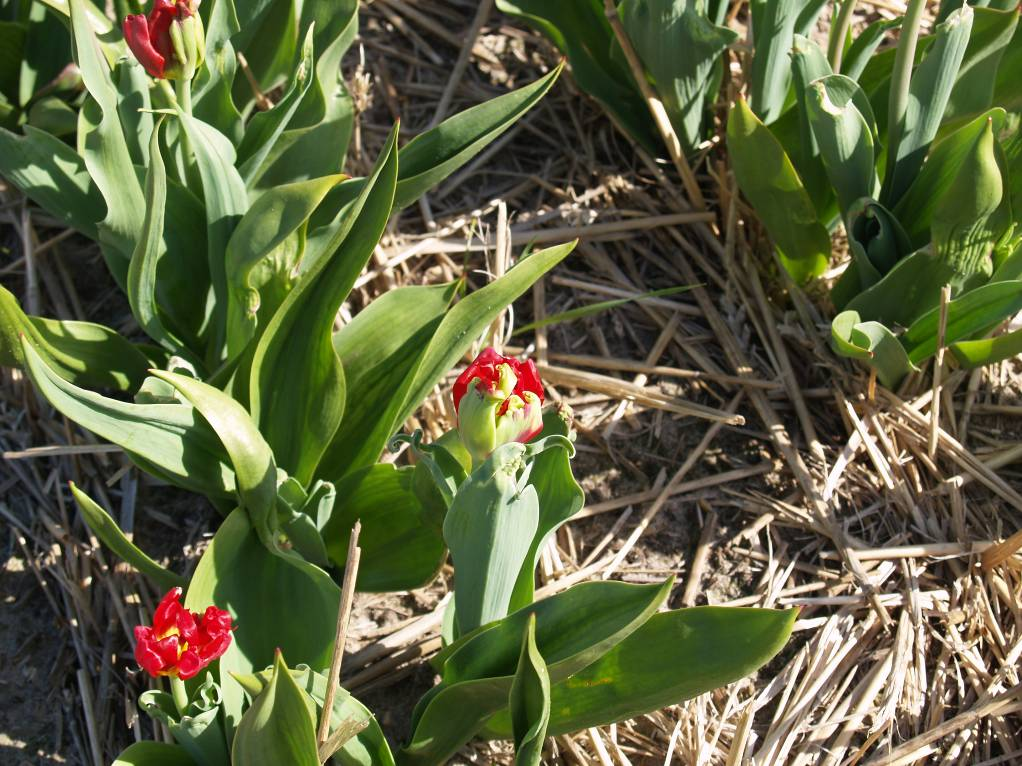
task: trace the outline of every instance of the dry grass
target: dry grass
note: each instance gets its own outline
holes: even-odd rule
[[[645,582],[678,576],[670,606],[699,603],[802,607],[794,638],[779,658],[753,678],[630,722],[550,740],[550,763],[641,764],[1022,763],[1022,689],[1017,668],[1022,646],[1019,560],[996,548],[981,567],[980,552],[1022,526],[1018,444],[1019,382],[1013,362],[971,374],[945,369],[936,388],[929,371],[894,394],[873,387],[861,368],[832,356],[826,344],[829,310],[821,291],[807,295],[786,281],[769,257],[764,236],[739,199],[718,141],[708,143],[694,168],[711,216],[692,215],[675,167],[644,156],[564,77],[545,101],[482,155],[394,222],[342,318],[393,285],[436,282],[464,275],[476,286],[504,270],[523,245],[582,236],[577,253],[493,330],[509,349],[527,349],[539,359],[553,399],[573,407],[580,436],[576,469],[588,492],[588,507],[544,552],[539,573],[544,594],[593,577]],[[91,540],[63,487],[72,478],[104,503],[148,550],[187,571],[201,550],[213,516],[203,502],[145,478],[118,453],[50,411],[17,374],[8,373],[0,402],[5,547],[1,577],[0,690],[14,705],[0,716],[0,758],[3,762],[107,764],[120,748],[139,737],[164,736],[136,713],[136,696],[150,682],[131,673],[130,630],[153,606],[155,592]],[[557,57],[546,42],[505,22],[487,2],[377,0],[363,9],[362,37],[348,63],[361,110],[352,154],[355,171],[369,162],[398,113],[406,138],[461,108],[545,72]],[[418,593],[357,596],[344,667],[345,683],[377,711],[386,728],[401,736],[413,698],[433,680],[422,659],[438,648],[439,615],[449,571]],[[104,276],[96,248],[62,231],[10,191],[4,192],[2,280],[42,314],[98,320],[138,335],[126,307]],[[632,303],[595,317],[512,337],[514,325],[592,302],[674,285],[699,285],[689,293]],[[412,424],[436,435],[451,425],[450,405],[439,389]],[[511,762],[505,745],[478,743],[458,754],[457,763]]]

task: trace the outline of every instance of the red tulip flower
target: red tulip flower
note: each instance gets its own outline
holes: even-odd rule
[[[122,30],[129,49],[150,75],[157,78],[174,79],[183,75],[190,79],[202,59],[205,45],[201,22],[191,1],[155,0],[149,15],[129,15],[123,20]]]
[[[512,357],[506,357],[487,346],[456,380],[453,389],[454,404],[458,414],[458,427],[462,440],[475,462],[481,462],[498,446],[511,442],[525,443],[539,434],[543,427],[542,420],[543,389],[536,366],[532,360],[520,362]]]
[[[230,613],[210,605],[202,615],[187,610],[180,603],[182,588],[176,587],[167,593],[155,611],[152,626],[137,626],[134,631],[136,641],[135,658],[142,667],[153,676],[170,676],[187,680],[225,653],[232,640],[232,619]]]

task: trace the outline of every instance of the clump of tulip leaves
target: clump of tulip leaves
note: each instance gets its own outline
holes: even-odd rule
[[[189,680],[184,703],[157,689],[142,696],[141,706],[170,729],[177,744],[142,742],[124,751],[117,764],[319,764],[441,763],[471,737],[514,738],[522,763],[538,763],[544,736],[620,720],[690,697],[748,674],[774,655],[789,635],[795,612],[701,608],[657,614],[672,586],[592,582],[535,602],[534,569],[542,544],[582,506],[582,492],[572,476],[570,428],[553,412],[535,443],[505,445],[474,467],[453,436],[428,445],[410,436],[414,465],[377,462],[395,432],[506,306],[572,251],[571,243],[531,253],[505,275],[467,296],[459,284],[391,289],[335,332],[334,319],[380,240],[390,216],[467,161],[542,97],[559,72],[451,118],[399,148],[395,127],[366,178],[348,178],[342,171],[353,115],[338,65],[357,28],[356,4],[270,3],[243,29],[231,0],[203,3],[204,47],[175,82],[150,78],[130,56],[112,24],[86,0],[66,4],[74,56],[87,92],[77,116],[76,148],[27,123],[20,133],[0,131],[0,173],[52,216],[95,240],[149,342],[138,344],[99,324],[26,316],[8,291],[0,292],[0,354],[5,365],[20,366],[56,410],[124,450],[139,467],[160,479],[207,496],[225,516],[188,583],[131,543],[108,513],[78,487],[71,488],[85,519],[100,541],[162,588],[186,587],[185,606],[196,611],[213,604],[236,617],[235,639],[212,673]],[[430,582],[452,547],[461,588],[445,628],[446,649],[433,661],[443,681],[419,702],[409,743],[394,755],[370,712],[343,689],[336,690],[325,744],[313,735],[323,714],[349,530],[361,520],[359,590],[405,590]],[[244,48],[256,88],[238,74],[236,51]]]
[[[1017,3],[991,3],[984,7],[944,5],[932,35],[920,36],[923,2],[912,2],[904,19],[875,21],[852,42],[847,25],[855,2],[845,1],[827,52],[805,37],[791,33],[774,60],[778,72],[783,52],[785,74],[772,89],[762,87],[770,78],[750,78],[750,100],[736,103],[728,124],[728,148],[738,183],[776,244],[781,263],[798,282],[821,275],[830,260],[832,229],[843,223],[852,259],[830,292],[838,313],[832,323],[832,344],[837,353],[866,362],[884,384],[893,387],[937,351],[943,286],[950,285],[945,342],[961,366],[976,368],[1022,352],[1022,333],[990,334],[1022,308],[1022,252],[1018,228],[1022,191],[1022,144],[1018,132],[1022,93],[1016,78],[1022,55]],[[900,27],[898,46],[875,53],[889,30]],[[770,2],[779,19],[799,13],[783,2]],[[758,38],[751,64],[753,74],[765,68]]]

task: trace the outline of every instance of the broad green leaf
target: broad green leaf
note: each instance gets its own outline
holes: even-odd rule
[[[526,445],[511,443],[500,446],[459,488],[444,521],[443,532],[455,569],[456,615],[460,633],[464,634],[486,623],[507,615],[518,574],[527,558],[539,521],[539,503],[536,489],[531,485],[519,486],[515,473],[524,457]]]
[[[257,198],[238,223],[228,243],[225,255],[228,293],[227,318],[227,347],[229,360],[238,357],[256,334],[260,316],[264,325],[280,306],[293,284],[309,217],[330,190],[346,178],[340,174],[281,186],[268,190]]]
[[[631,585],[613,582],[585,583],[532,605],[490,625],[484,626],[445,649],[433,663],[443,664],[444,682],[421,699],[413,715],[413,736],[401,753],[401,763],[426,765],[441,763],[481,728],[488,717],[507,708],[523,633],[527,624],[535,614],[537,647],[545,659],[551,683],[561,682],[593,663],[645,623],[669,594],[673,580],[660,585]]]
[[[812,130],[807,102],[811,82],[833,74],[825,52],[813,41],[801,35],[795,34],[791,53],[795,106],[789,110],[771,127],[771,131],[785,149],[791,159],[792,163],[817,211],[818,218],[824,223],[837,216],[835,195],[820,156],[819,147]],[[790,125],[797,121],[797,140],[790,136]]]
[[[91,99],[82,107],[79,137],[83,156],[90,175],[102,194],[107,208],[100,230],[100,240],[111,247],[116,254],[107,258],[118,283],[123,284],[130,257],[142,226],[144,199],[132,162],[127,143],[119,121],[118,95],[110,70],[90,21],[85,0],[69,0],[75,59]]]
[[[339,477],[376,461],[390,438],[401,425],[397,420],[418,365],[452,300],[459,283],[446,285],[401,287],[387,291],[365,308],[350,322],[333,335],[333,345],[345,371],[346,395],[345,416],[321,462],[319,474]]]
[[[964,340],[995,326],[1022,310],[1022,281],[994,282],[974,289],[948,303],[945,342],[949,345]],[[940,316],[939,306],[922,316],[909,327],[900,339],[913,363],[919,363],[936,353]]]
[[[260,338],[252,364],[249,389],[251,411],[270,444],[280,466],[304,484],[311,480],[341,421],[345,400],[344,371],[331,342],[335,315],[379,241],[391,211],[397,175],[396,133],[392,133],[352,210],[348,229],[338,233],[339,248],[320,258],[291,291]]]
[[[72,482],[70,488],[85,521],[90,529],[103,544],[138,571],[148,577],[163,591],[167,591],[174,587],[187,585],[185,580],[153,560],[126,537],[112,517]]]
[[[945,111],[944,120],[967,117],[999,105],[993,100],[997,76],[1004,54],[1018,27],[1019,9],[1016,5],[1009,10],[998,10],[980,7],[975,7],[973,26],[960,70]]]
[[[316,732],[315,704],[297,685],[284,662],[282,653],[278,650],[269,684],[256,698],[239,723],[233,742],[231,762],[233,766],[319,766]]]
[[[198,766],[180,746],[166,743],[150,741],[141,741],[133,744],[119,754],[111,766]]]
[[[987,280],[993,273],[991,250],[1009,223],[1004,216],[995,215],[1002,207],[1004,188],[1001,165],[997,155],[997,146],[992,127],[992,120],[988,120],[981,134],[965,156],[954,181],[935,205],[931,221],[933,247],[939,259],[953,271],[949,281],[956,292],[973,287]]]
[[[849,310],[838,314],[832,322],[831,333],[831,344],[836,353],[842,356],[858,359],[866,363],[877,371],[877,376],[881,383],[889,388],[894,389],[905,375],[917,369],[908,356],[903,346],[888,328],[879,322],[871,321],[863,322],[855,311]]]
[[[155,122],[150,99],[150,85],[152,81],[141,65],[132,57],[126,57],[117,61],[113,68],[112,78],[117,89],[117,99],[118,115],[132,161],[137,166],[146,167],[150,151],[150,142]]]
[[[545,662],[536,645],[535,636],[535,616],[529,620],[523,639],[518,668],[511,688],[509,702],[516,756],[515,760],[516,766],[540,766],[547,725],[550,717],[550,681]]]
[[[557,2],[542,0],[497,0],[497,6],[502,12],[518,18],[540,31],[567,57],[574,78],[581,89],[599,101],[619,125],[648,151],[659,152],[662,144],[640,92],[629,71],[605,14],[603,0],[561,0]]]
[[[735,174],[743,194],[749,199],[780,252],[782,263],[795,280],[803,282],[822,273],[828,264],[830,252],[830,239],[826,229],[818,220],[815,208],[789,158],[768,128],[760,122],[743,100],[739,100],[729,114],[727,132],[727,141]]]
[[[846,215],[854,202],[862,197],[873,197],[876,191],[877,181],[875,166],[875,122],[868,99],[854,81],[842,75],[830,75],[810,83],[806,102],[809,121],[830,181],[835,190],[842,213]]]
[[[247,193],[243,182],[235,167],[236,153],[229,139],[217,129],[178,109],[178,116],[193,149],[202,184],[207,226],[207,249],[214,304],[212,340],[206,362],[212,367],[221,361],[225,349],[224,344],[227,304],[227,284],[225,253],[236,226],[248,207]]]
[[[974,13],[968,4],[950,14],[947,20],[938,26],[934,41],[929,47],[925,58],[912,74],[904,117],[895,149],[888,145],[888,162],[881,201],[890,208],[897,204],[922,167],[927,151],[939,128],[968,44]]]
[[[879,203],[869,198],[861,198],[852,204],[847,216],[849,240],[861,282],[860,290],[871,287],[896,266],[904,257],[912,252],[911,244],[897,217]]]
[[[151,363],[140,349],[110,328],[88,322],[66,321],[29,316],[23,312],[14,296],[5,288],[0,285],[0,365],[21,368],[25,363],[20,335],[46,356],[56,372],[61,378],[83,387],[105,388],[128,392],[137,390],[146,376]]]
[[[138,405],[107,398],[69,383],[59,376],[28,342],[24,340],[22,347],[27,371],[34,384],[56,409],[83,427],[120,446],[146,470],[157,469],[170,481],[184,488],[213,497],[230,497],[234,488],[234,477],[218,439],[208,424],[192,406],[183,404]]]
[[[627,719],[689,699],[747,676],[771,659],[787,642],[798,610],[747,609],[719,607],[695,607],[658,614],[586,669],[551,686],[551,713],[547,734],[554,736]],[[488,723],[488,735],[504,738],[511,733],[509,715],[503,713]]]
[[[27,25],[18,21],[0,20],[0,96],[13,103],[18,103],[21,68],[27,34]]]
[[[277,649],[317,670],[325,670],[330,664],[340,592],[338,587],[325,572],[295,555],[267,549],[260,540],[244,511],[239,509],[232,512],[222,524],[197,565],[185,598],[185,607],[198,611],[212,604],[229,611],[238,623],[230,649],[219,661],[220,683],[224,697],[223,710],[229,729],[237,726],[243,703],[242,690],[230,673],[246,674],[265,668],[273,659]]]
[[[1006,116],[1003,109],[995,108],[979,116],[933,144],[928,157],[921,170],[893,211],[894,215],[904,224],[905,230],[914,249],[922,247],[929,242],[932,217],[937,204],[952,187],[958,177],[966,158],[975,151],[976,144],[984,134],[989,122],[995,134],[1000,131]]]
[[[879,19],[870,23],[864,30],[857,35],[843,57],[841,73],[857,81],[887,34],[901,26],[901,17],[893,19]]]
[[[857,312],[864,320],[875,321],[890,327],[908,327],[919,317],[939,304],[942,286],[952,282],[956,272],[948,263],[926,250],[919,250],[902,259],[878,282],[860,293],[847,303],[845,309]]]
[[[549,73],[526,86],[470,108],[447,119],[434,128],[418,135],[399,151],[399,173],[394,205],[397,210],[405,207],[468,161],[515,123],[545,95],[561,72],[562,63]]]
[[[48,11],[42,2],[32,2],[28,9],[26,24],[27,28],[25,45],[21,62],[18,86],[17,103],[22,107],[26,106],[41,89],[56,78],[71,60],[70,38],[66,27],[61,21],[57,14]]]
[[[301,56],[290,83],[288,89],[276,104],[270,110],[257,112],[245,128],[244,136],[238,148],[238,161],[239,171],[248,187],[258,175],[263,163],[269,155],[278,139],[285,129],[301,103],[314,77],[313,44],[313,28],[309,27],[301,51]]]
[[[171,694],[160,690],[149,690],[139,695],[139,705],[151,718],[164,724],[170,732],[175,742],[199,764],[227,764],[230,760],[227,741],[220,717],[221,693],[211,673],[207,672],[204,679],[189,695],[189,703],[184,711],[179,711]]]
[[[295,0],[279,0],[251,2],[236,0],[239,11],[239,18],[245,22],[232,42],[237,49],[245,55],[249,70],[263,92],[271,91],[284,82],[299,51],[301,41],[298,20],[302,3]],[[235,78],[233,92],[234,100],[244,108],[254,100],[254,94],[246,78]]]
[[[394,766],[394,760],[386,739],[372,713],[345,689],[337,686],[331,713],[331,730],[348,722],[368,721],[369,725],[345,744],[333,757],[338,766]],[[290,670],[293,679],[314,701],[318,711],[322,711],[325,700],[327,685],[326,677],[309,669],[306,665],[300,664]],[[268,684],[271,671],[266,670],[250,675],[240,675],[236,678],[248,694],[254,696],[260,693]]]
[[[545,437],[554,436],[569,437],[569,426],[555,408],[548,408],[544,415],[544,429],[540,436],[530,447],[543,443],[552,445],[534,457],[529,482],[536,490],[540,511],[540,515],[528,554],[518,574],[510,605],[512,611],[534,602],[535,567],[539,560],[543,547],[559,527],[581,510],[584,503],[584,492],[573,476],[570,462],[574,455],[574,445],[566,438],[555,438],[547,442]]]
[[[714,25],[695,5],[684,0],[627,0],[620,4],[619,12],[628,36],[652,78],[673,126],[685,150],[691,153],[703,137],[703,118],[708,99],[715,97],[720,79],[722,54],[739,36],[727,27]]]
[[[798,18],[805,4],[800,0],[751,0],[750,7],[753,42],[753,52],[749,75],[750,105],[752,110],[764,124],[770,124],[780,116],[787,98],[791,82],[791,69],[789,55],[794,39]]]
[[[153,375],[173,385],[202,415],[217,435],[229,456],[234,469],[236,488],[242,507],[248,512],[251,522],[266,546],[273,547],[274,522],[271,516],[276,504],[276,489],[277,473],[273,454],[244,407],[223,392],[197,379],[176,373],[154,370]]]
[[[1002,107],[1010,112],[1022,112],[1022,88],[1019,87],[1017,74],[1022,66],[1022,32],[1016,26],[1016,31],[1012,39],[1003,53],[996,75],[992,103]]]
[[[362,526],[359,541],[361,553],[357,584],[360,591],[386,591],[409,590],[426,585],[435,575],[443,561],[446,551],[440,532],[425,516],[424,510],[412,487],[413,469],[409,467],[398,468],[391,464],[376,464],[350,473],[336,483],[338,501],[322,532],[329,556],[339,570],[346,562],[348,541],[355,522],[360,520]]]
[[[98,186],[92,182],[84,160],[77,152],[56,137],[27,125],[22,136],[0,128],[0,174],[57,220],[94,240],[100,238],[96,224],[106,215],[106,207]]]
[[[989,365],[1018,356],[1022,351],[1022,330],[1016,330],[993,338],[957,342],[950,345],[950,350],[954,355],[959,364],[968,369]]]

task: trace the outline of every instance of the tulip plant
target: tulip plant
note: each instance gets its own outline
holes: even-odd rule
[[[866,361],[885,385],[894,386],[937,351],[945,311],[944,343],[965,368],[984,365],[1022,352],[1022,333],[988,337],[1022,307],[1022,255],[1018,227],[1022,202],[1022,141],[1017,133],[1022,92],[1016,77],[1022,48],[1016,2],[945,8],[932,36],[919,36],[923,1],[914,0],[903,20],[877,22],[846,46],[847,26],[836,25],[827,54],[808,38],[791,34],[791,108],[783,112],[788,90],[780,74],[779,51],[771,65],[756,62],[761,53],[758,43],[753,57],[750,101],[738,101],[728,121],[728,146],[737,181],[775,243],[781,262],[799,282],[820,275],[829,263],[831,230],[841,222],[847,235],[851,260],[830,293],[838,313],[832,323],[832,345],[839,354]],[[896,48],[873,53],[892,26],[902,27]],[[761,70],[774,72],[781,85],[765,91],[771,77],[754,77]],[[950,300],[942,307],[943,286],[950,286]],[[777,0],[777,14],[787,6]]]
[[[489,347],[458,377],[453,390],[459,427],[426,445],[420,433],[395,438],[392,449],[407,445],[415,463],[403,468],[379,465],[337,494],[345,497],[344,524],[352,523],[364,506],[357,494],[366,486],[390,506],[419,496],[423,521],[437,528],[454,566],[454,593],[443,618],[444,648],[431,661],[441,681],[420,699],[413,714],[410,739],[393,753],[372,713],[341,687],[328,694],[340,588],[291,533],[293,522],[278,510],[289,502],[293,487],[273,480],[279,474],[274,452],[246,411],[225,393],[188,375],[159,371],[158,376],[188,400],[222,445],[237,480],[238,502],[202,556],[180,604],[183,582],[111,530],[109,518],[79,489],[72,489],[91,526],[109,546],[169,591],[148,625],[137,628],[135,659],[150,675],[170,678],[171,693],[155,690],[141,696],[141,707],[170,728],[176,743],[135,743],[115,762],[121,766],[161,763],[204,766],[337,763],[371,766],[443,764],[472,737],[513,740],[520,764],[539,764],[545,737],[626,719],[695,696],[748,674],[771,658],[788,639],[797,610],[701,607],[662,612],[674,583],[634,585],[611,581],[584,583],[536,601],[534,571],[544,544],[583,504],[583,492],[572,475],[573,435],[568,412],[543,406],[543,388],[534,364],[502,356]],[[327,547],[347,543],[347,531],[333,516],[323,532]],[[319,494],[313,514],[332,503],[333,491]]]

